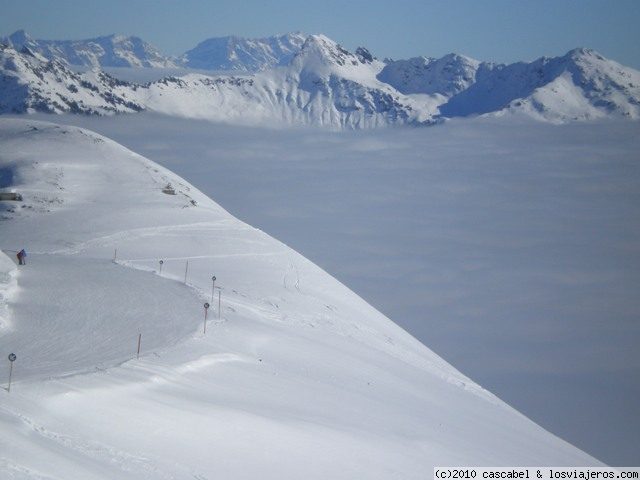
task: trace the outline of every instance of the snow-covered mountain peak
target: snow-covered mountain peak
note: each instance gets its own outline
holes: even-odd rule
[[[167,114],[254,125],[268,123],[320,125],[336,128],[365,128],[394,124],[427,124],[445,118],[473,115],[517,113],[547,121],[562,122],[617,116],[634,119],[640,118],[640,72],[619,64],[590,49],[575,49],[560,57],[543,57],[529,63],[523,62],[506,65],[481,62],[453,52],[440,58],[416,57],[406,60],[377,60],[367,49],[360,47],[353,53],[325,35],[290,34],[254,40],[231,37],[205,40],[197,50],[200,56],[189,57],[190,61],[203,60],[202,67],[253,72],[250,76],[235,77],[195,74],[167,78],[146,84],[127,84],[94,70],[80,75],[68,68],[68,64],[85,63],[95,69],[103,63],[125,62],[130,65],[154,53],[140,38],[117,35],[96,38],[81,45],[71,42],[53,42],[44,50],[40,40],[31,40],[27,32],[18,32],[1,45],[24,42],[20,52],[5,45],[0,66],[0,113],[37,111],[89,113],[130,112],[147,109]],[[53,53],[73,47],[74,55],[82,55],[82,61]]]
[[[292,73],[299,73],[303,79],[321,79],[326,80],[332,76],[347,79],[371,87],[388,89],[388,86],[376,80],[376,74],[383,68],[384,64],[374,58],[368,50],[360,47],[355,54],[350,52],[333,40],[322,34],[309,36],[291,62],[290,68]]]
[[[15,32],[7,37],[11,45],[15,47],[20,47],[30,42],[34,40],[25,30],[21,29]]]
[[[474,81],[480,62],[467,56],[451,53],[437,59],[423,56],[411,58],[407,60],[388,61],[378,76],[379,80],[388,83],[401,92],[407,94],[419,93],[430,94],[437,94],[450,97],[468,88]]]
[[[590,73],[598,73],[602,75],[606,75],[613,78],[616,77],[631,78],[638,75],[638,71],[620,64],[612,60],[608,59],[598,52],[592,49],[586,48],[577,48],[570,51],[559,59],[564,64],[569,68],[574,67],[587,75]]]
[[[21,29],[8,36],[3,39],[0,39],[0,43],[4,44],[25,55],[37,58],[41,60],[47,60],[39,51],[37,43],[25,30]]]
[[[112,34],[105,37],[110,39],[114,42],[119,43],[121,43],[128,40],[128,39],[136,41],[140,41],[142,40],[138,37],[134,36],[128,36],[130,37],[120,34]]]
[[[575,59],[575,60],[580,59],[587,59],[606,60],[606,58],[594,49],[582,47],[578,47],[569,51],[564,57]]]
[[[608,59],[592,49],[577,48],[560,57],[542,57],[530,63],[520,62],[508,65],[480,64],[473,84],[453,98],[439,109],[444,116],[462,116],[480,114],[502,115],[506,113],[515,113],[558,123],[614,116],[636,119],[640,118],[640,72]]]
[[[356,66],[360,63],[358,57],[349,52],[327,36],[320,34],[315,34],[308,36],[301,49],[296,55],[292,63],[304,67],[310,65],[321,65],[330,66],[335,65],[344,66],[350,64]]]
[[[62,59],[47,60],[38,53],[32,52],[30,47],[23,46],[20,52],[11,47],[0,44],[0,82],[2,86],[0,100],[0,113],[28,113],[36,111],[51,113],[67,112],[89,114],[101,114],[119,112],[133,112],[142,110],[143,106],[133,101],[132,94],[133,86],[112,77],[97,68],[81,74],[72,71]]]
[[[433,59],[434,63],[441,64],[447,66],[452,66],[470,69],[477,69],[481,62],[475,59],[465,55],[457,53],[450,53],[445,55],[439,59],[434,60]]]
[[[183,54],[181,61],[183,65],[192,68],[212,70],[227,70],[243,72],[256,72],[287,64],[298,51],[308,36],[301,32],[295,32],[282,35],[255,39],[248,39],[236,36],[216,37],[205,40],[192,49]]]

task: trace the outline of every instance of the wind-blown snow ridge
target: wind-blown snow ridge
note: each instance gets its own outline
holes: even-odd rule
[[[334,128],[368,128],[393,125],[428,125],[451,118],[475,115],[520,115],[558,123],[616,117],[636,120],[640,118],[640,72],[614,62],[591,50],[577,49],[557,58],[541,58],[533,62],[503,65],[481,62],[453,53],[440,59],[420,57],[407,60],[381,62],[363,47],[352,53],[324,35],[289,34],[281,37],[251,41],[231,37],[207,41],[184,58],[191,66],[215,68],[208,58],[220,67],[238,71],[259,71],[244,76],[189,74],[144,84],[122,82],[98,70],[77,75],[56,57],[49,61],[27,41],[19,52],[9,46],[0,46],[0,113],[41,111],[97,114],[134,112],[146,109],[171,115],[250,125],[316,125]],[[222,51],[228,60],[216,60]]]

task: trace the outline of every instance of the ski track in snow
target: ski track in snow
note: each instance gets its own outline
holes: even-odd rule
[[[20,352],[20,360],[17,364],[16,372],[20,381],[30,379],[41,380],[106,369],[135,357],[135,351],[138,333],[143,333],[142,354],[171,346],[196,330],[200,311],[197,296],[179,283],[137,270],[118,266],[107,260],[79,259],[69,256],[29,254],[27,265],[19,267],[19,294],[10,302],[15,326],[0,337],[0,345]],[[180,300],[170,299],[164,295],[155,295],[155,289],[166,293],[172,290]],[[124,344],[121,332],[129,331],[130,341]]]
[[[39,252],[41,253],[64,254],[76,254],[81,253],[91,248],[111,246],[116,246],[126,241],[133,241],[168,233],[178,232],[183,233],[188,231],[201,233],[208,232],[223,232],[230,229],[237,230],[240,228],[237,221],[222,220],[217,222],[201,222],[186,224],[175,224],[143,228],[137,228],[121,231],[74,244],[66,248],[53,250],[49,252]],[[247,230],[252,227],[245,226]],[[176,257],[179,258],[188,258],[186,257]]]

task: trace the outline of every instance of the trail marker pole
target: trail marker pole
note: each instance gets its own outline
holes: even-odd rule
[[[8,358],[10,362],[10,367],[9,380],[8,385],[7,392],[10,392],[11,385],[12,375],[13,364],[17,357],[16,356],[14,353],[10,353],[12,354],[9,354]]]
[[[211,299],[211,303],[213,303],[214,297],[214,292],[215,286],[216,276],[212,276],[212,290]]]
[[[218,294],[218,317],[220,320],[221,316],[221,290],[219,287]]]
[[[210,304],[208,303],[204,303],[204,323],[203,334],[207,335],[206,334],[206,330],[207,318],[208,309],[210,306]]]
[[[113,263],[114,262],[116,262],[117,258],[117,247],[114,251]]]
[[[159,263],[159,275],[161,275],[162,271],[162,269],[164,261],[162,260],[160,260]]]
[[[185,275],[184,283],[186,284],[187,283],[187,279],[188,269],[189,264],[188,260],[186,260]]]
[[[141,344],[141,334],[142,336],[141,332],[138,337],[137,350],[137,354],[136,358],[139,359],[140,350]]]

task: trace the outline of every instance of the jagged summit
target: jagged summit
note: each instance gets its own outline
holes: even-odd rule
[[[351,66],[356,67],[363,64],[370,63],[374,60],[372,55],[365,49],[361,47],[356,51],[356,54],[350,52],[333,40],[326,36],[321,34],[309,35],[297,54],[293,57],[292,65],[304,67],[309,66],[330,66],[346,67]]]
[[[355,55],[357,56],[361,63],[372,63],[372,62],[377,59],[369,52],[369,50],[364,47],[357,47],[355,51]]]
[[[21,29],[16,31],[7,38],[9,42],[8,43],[13,46],[17,48],[17,49],[23,46],[29,42],[34,41],[28,34],[25,30]]]
[[[389,86],[377,80],[376,76],[383,67],[383,63],[375,59],[369,51],[363,48],[358,49],[355,54],[349,51],[333,40],[324,35],[309,35],[299,52],[294,56],[289,66],[291,74],[298,74],[306,81],[314,82],[318,79],[326,80],[333,76],[350,80],[369,87],[387,90]]]

